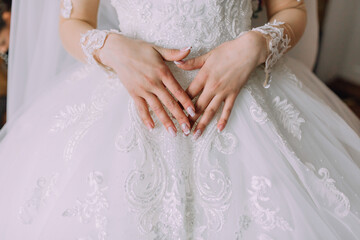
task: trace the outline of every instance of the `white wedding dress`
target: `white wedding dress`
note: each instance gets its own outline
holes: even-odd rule
[[[56,86],[41,96],[20,116],[4,129],[0,147],[0,239],[5,240],[106,240],[138,240],[142,239],[173,240],[241,240],[321,240],[360,240],[360,138],[348,124],[326,104],[325,97],[341,106],[340,100],[330,94],[322,98],[313,93],[320,89],[321,82],[295,61],[284,58],[273,69],[271,86],[266,89],[262,86],[265,75],[260,66],[253,74],[238,96],[228,125],[222,133],[217,133],[214,119],[197,141],[179,134],[175,138],[170,136],[157,120],[155,130],[150,132],[143,126],[131,99],[118,78],[110,77],[102,69],[83,65],[62,73]],[[250,29],[252,12],[251,0],[111,0],[118,14],[121,31],[127,36],[141,39],[168,48],[193,47],[190,57],[198,56]],[[167,63],[176,78],[185,89],[198,71],[184,71],[177,68],[174,63]],[[355,127],[360,125],[354,117]]]

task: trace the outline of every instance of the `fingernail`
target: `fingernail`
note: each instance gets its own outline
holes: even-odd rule
[[[196,131],[194,135],[194,140],[196,140],[200,137],[202,133],[200,129],[196,130]]]
[[[184,52],[189,50],[193,47],[190,46],[188,47],[186,47],[179,50],[182,51]]]
[[[151,132],[153,129],[152,125],[149,123],[146,124],[146,125],[149,131]]]
[[[188,107],[187,110],[188,114],[192,117],[196,116],[195,115],[195,112],[193,108],[192,107]]]
[[[222,132],[225,126],[224,124],[219,124],[221,125],[218,125],[217,129],[218,133],[221,133],[221,130]]]
[[[190,130],[187,124],[186,123],[182,123],[184,124],[181,124],[181,127],[183,131],[185,134],[185,135],[189,135],[190,134]]]
[[[173,61],[176,65],[180,65],[186,63],[182,60],[178,60],[180,61]]]
[[[168,130],[169,134],[173,137],[176,137],[176,133],[173,127],[169,127]]]

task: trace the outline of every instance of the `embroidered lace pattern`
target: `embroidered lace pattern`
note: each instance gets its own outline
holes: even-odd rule
[[[302,130],[301,132],[301,124],[305,122],[303,118],[299,116],[300,112],[299,111],[295,109],[294,105],[290,103],[288,103],[287,99],[282,100],[281,101],[279,96],[278,96],[273,99],[273,103],[276,110],[279,114],[277,115],[279,119],[285,128],[289,132],[296,138],[301,141]]]
[[[94,171],[89,174],[88,179],[88,183],[91,190],[83,201],[78,200],[75,207],[67,209],[63,213],[63,217],[77,217],[81,223],[86,224],[93,222],[97,231],[97,240],[103,240],[107,239],[107,234],[106,229],[107,223],[107,219],[105,215],[105,211],[109,208],[109,204],[107,199],[105,193],[108,187],[104,185],[104,178],[102,172]],[[81,239],[94,239],[90,237],[80,238]]]
[[[152,239],[188,239],[187,235],[194,237],[189,239],[207,239],[209,231],[220,231],[224,223],[224,215],[229,206],[232,193],[231,188],[231,182],[228,176],[225,163],[216,157],[219,152],[223,154],[231,154],[236,146],[236,139],[231,133],[224,131],[219,135],[216,130],[216,124],[214,120],[201,137],[196,141],[188,142],[186,137],[179,135],[175,138],[168,136],[167,132],[161,127],[155,127],[152,132],[147,131],[137,113],[133,101],[129,105],[130,114],[133,124],[131,128],[121,132],[117,139],[116,146],[119,151],[130,151],[137,147],[144,153],[143,159],[136,164],[135,168],[129,175],[125,184],[126,195],[133,211],[137,213],[139,220],[139,228],[142,233]],[[161,124],[157,120],[155,125]],[[181,127],[177,126],[179,132]],[[187,146],[185,150],[182,146]]]
[[[252,31],[256,31],[262,33],[266,38],[268,42],[268,54],[267,58],[265,62],[265,73],[266,75],[264,83],[264,87],[266,88],[270,87],[270,83],[272,79],[271,74],[272,69],[277,62],[283,55],[290,46],[290,39],[287,34],[284,33],[284,28],[280,26],[286,24],[283,22],[277,22],[276,20],[272,23],[268,23],[263,26],[252,29]]]
[[[320,179],[316,174],[315,167],[308,164],[304,164],[295,152],[290,144],[289,144],[281,133],[277,124],[276,117],[271,114],[271,110],[263,96],[266,95],[256,83],[249,82],[244,88],[254,99],[253,103],[250,107],[250,111],[254,120],[255,121],[262,125],[266,124],[274,134],[273,138],[278,148],[296,171],[299,177],[308,191],[312,196],[314,201],[319,205],[332,211],[340,217],[346,217],[350,211],[350,202],[348,197],[335,186],[335,180],[331,177],[328,169],[322,167],[318,172]],[[321,198],[321,201],[317,200]]]
[[[104,30],[92,29],[83,34],[80,40],[80,44],[89,64],[95,64],[104,68],[109,71],[110,69],[102,64],[96,59],[94,55],[95,51],[100,49],[104,46],[107,36],[111,33],[121,34],[120,33],[120,32],[116,30],[113,29],[109,31],[108,30]]]
[[[124,35],[147,41],[163,47],[174,48],[181,48],[187,46],[192,46],[192,51],[190,57],[203,54],[220,44],[226,41],[234,39],[243,31],[249,30],[251,27],[252,5],[250,1],[244,0],[235,0],[219,1],[208,0],[200,1],[178,0],[169,1],[165,0],[156,1],[148,0],[111,0],[117,10],[121,29]]]
[[[330,177],[330,173],[328,169],[324,168],[320,168],[317,172],[319,179],[315,182],[314,186],[314,190],[325,200],[325,204],[334,211],[335,214],[340,217],[345,217],[349,214],[350,210],[350,202],[347,196],[337,188],[335,184],[337,182],[332,178]],[[316,169],[312,164],[307,162],[306,165],[316,174]]]
[[[19,211],[19,215],[21,222],[25,224],[29,224],[33,223],[35,217],[41,209],[41,207],[45,205],[48,199],[52,196],[56,195],[55,188],[58,178],[59,174],[55,173],[48,178],[46,177],[41,177],[37,180],[36,185],[33,191],[31,196],[22,206]]]
[[[73,6],[72,4],[72,0],[62,0],[62,6],[61,13],[62,17],[67,19],[70,18]]]
[[[268,208],[263,207],[262,203],[270,200],[267,194],[268,190],[272,187],[270,180],[262,176],[253,176],[251,183],[251,189],[247,191],[250,193],[249,205],[249,209],[254,220],[257,224],[261,225],[263,229],[268,231],[276,228],[280,228],[284,231],[291,231],[293,230],[289,223],[283,218],[277,215],[280,209],[272,210]]]

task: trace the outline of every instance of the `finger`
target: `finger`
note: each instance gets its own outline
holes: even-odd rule
[[[191,49],[191,47],[187,47],[180,49],[172,49],[164,48],[154,45],[156,46],[153,46],[156,51],[159,52],[163,59],[167,61],[179,61],[186,57],[190,53]]]
[[[150,107],[158,118],[162,123],[170,135],[174,137],[176,136],[176,129],[173,123],[163,107],[163,106],[160,101],[156,96],[152,94],[148,94],[145,98]]]
[[[177,102],[165,88],[161,89],[155,93],[161,101],[172,114],[178,122],[180,125],[182,129],[185,134],[186,135],[190,134],[190,123],[188,118],[183,111]]]
[[[205,110],[204,113],[201,118],[194,131],[194,136],[195,140],[201,136],[207,126],[211,121],[220,107],[223,101],[223,98],[219,96],[215,96]]]
[[[178,61],[173,62],[180,68],[184,70],[191,70],[200,69],[204,64],[207,58],[209,57],[210,53],[208,53],[201,56],[195,58],[189,59],[185,61],[184,60]]]
[[[223,130],[226,126],[229,118],[231,114],[232,109],[234,105],[237,95],[231,95],[225,99],[225,103],[223,108],[221,116],[217,124],[217,126],[218,132],[224,131]]]
[[[196,96],[200,94],[204,87],[207,79],[208,74],[206,70],[207,69],[201,69],[197,74],[193,81],[190,84],[186,90],[186,93],[189,97],[191,99],[195,98]]]
[[[200,116],[205,110],[214,97],[216,92],[208,91],[206,87],[205,87],[203,91],[196,102],[195,105],[196,112],[195,116],[190,118],[195,123]]]
[[[190,116],[194,116],[195,114],[195,108],[193,103],[190,97],[189,96],[174,77],[170,71],[169,70],[164,73],[163,72],[161,77],[162,77],[164,85],[165,85],[174,96],[181,104],[182,106],[187,112]]]
[[[148,106],[145,100],[146,99],[144,99],[140,97],[135,97],[134,100],[136,106],[140,117],[145,126],[151,131],[154,127],[155,125],[153,119],[152,119],[149,111]]]

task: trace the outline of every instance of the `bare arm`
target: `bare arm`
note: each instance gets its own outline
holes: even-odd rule
[[[296,44],[300,39],[305,29],[306,25],[306,9],[303,0],[299,1],[295,0],[266,0],[265,2],[267,9],[267,13],[269,17],[269,22],[273,22],[274,20],[286,23],[281,27],[284,27],[285,34],[289,35],[290,41],[290,48],[296,45]]]
[[[266,78],[263,86],[268,87],[269,74],[276,61],[283,53],[296,44],[302,35],[306,24],[306,12],[303,0],[299,1],[295,0],[266,0],[266,3],[270,24],[258,28],[248,32],[233,40],[222,44],[206,54],[183,62],[177,67],[187,70],[200,69],[197,75],[190,85],[187,90],[188,94],[193,98],[199,96],[195,105],[197,110],[195,117],[190,119],[194,122],[201,117],[194,131],[195,138],[199,137],[210,122],[219,108],[224,103],[222,113],[217,125],[218,131],[222,131],[226,126],[236,99],[242,87],[244,86],[253,70],[259,65],[266,62],[265,72]],[[273,24],[276,19],[277,23]],[[285,24],[278,24],[281,22]]]
[[[77,59],[83,62],[89,62],[89,55],[99,63],[115,71],[121,81],[133,99],[143,122],[150,130],[155,127],[155,123],[150,114],[149,109],[149,105],[158,118],[172,136],[176,136],[177,129],[165,110],[163,104],[167,107],[179,123],[183,132],[187,135],[190,133],[190,124],[189,120],[179,105],[180,104],[192,115],[195,110],[194,106],[191,100],[171,73],[164,61],[178,61],[186,57],[190,52],[190,48],[186,48],[182,50],[174,49],[167,49],[139,40],[128,38],[120,34],[107,34],[101,46],[93,51],[84,53],[83,48],[80,43],[83,40],[82,35],[87,34],[91,32],[104,33],[104,31],[93,30],[97,28],[97,16],[99,5],[99,0],[64,0],[62,4],[62,10],[66,7],[64,3],[72,4],[71,14],[65,14],[67,17],[61,16],[59,28],[62,42],[66,50]],[[174,97],[169,94],[168,90],[173,93]]]
[[[86,33],[89,30],[97,28],[97,16],[99,5],[99,0],[77,0],[72,2],[72,6],[71,13],[69,18],[64,18],[61,14],[59,25],[60,36],[64,47],[71,55],[82,62],[86,62],[86,58],[81,48],[80,43],[81,35]],[[64,9],[63,1],[61,8]]]

